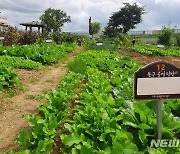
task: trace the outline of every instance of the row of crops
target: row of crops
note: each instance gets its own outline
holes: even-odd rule
[[[29,59],[42,64],[49,64],[55,62],[61,58],[62,57],[63,57],[66,52],[71,52],[75,49],[76,45],[76,43],[65,43],[58,45],[54,43],[50,43],[52,44],[44,44],[22,45],[18,45],[11,47],[12,46],[6,47],[0,46],[0,55],[7,55],[11,56],[20,57],[25,59]]]
[[[133,100],[133,78],[134,72],[138,70],[141,66],[140,64],[127,57],[121,57],[106,51],[98,51],[92,50],[81,53],[73,62],[69,64],[69,71],[60,83],[59,86],[50,93],[45,95],[47,102],[38,107],[39,115],[25,115],[24,118],[28,120],[29,126],[29,130],[22,130],[19,134],[16,140],[21,150],[18,152],[8,152],[11,154],[15,153],[22,154],[33,154],[57,152],[57,153],[88,154],[92,154],[96,153],[101,154],[119,154],[123,153],[128,154],[138,154],[142,153],[157,154],[176,153],[180,152],[180,147],[172,148],[158,148],[150,147],[150,142],[152,139],[156,139],[156,120],[155,101],[141,101],[141,102]],[[180,117],[179,113],[180,107],[180,101],[176,100],[164,101],[163,110],[163,139],[180,139]]]
[[[153,56],[175,56],[179,57],[180,55],[180,47],[170,46],[172,47],[158,48],[157,46],[153,45],[144,46],[140,45],[135,45],[134,47],[130,47],[129,50],[129,51],[143,53],[141,54],[145,54]]]
[[[14,68],[27,69],[43,69],[44,65],[48,65],[57,61],[62,58],[69,52],[70,52],[74,51],[76,47],[76,43],[64,43],[60,45],[58,45],[54,43],[50,44],[41,44],[18,46],[6,47],[0,46],[0,91],[5,87],[11,87],[18,83],[18,79],[17,75],[13,70]]]

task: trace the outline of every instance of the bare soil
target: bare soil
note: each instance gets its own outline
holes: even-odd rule
[[[162,56],[158,56],[152,57],[154,56],[149,56],[147,55],[134,52],[131,52],[123,50],[119,50],[118,53],[125,56],[128,56],[137,61],[141,62],[143,66],[144,66],[153,62],[158,61],[164,61],[175,65],[179,67],[180,67],[180,57],[176,57]]]
[[[67,70],[67,64],[74,59],[74,57],[83,49],[79,48],[74,52],[70,53],[62,60],[57,65],[57,63],[51,66],[44,70],[30,70],[18,69],[16,70],[20,79],[23,84],[25,88],[24,90],[17,95],[11,98],[6,98],[2,96],[0,98],[0,106],[1,110],[0,115],[0,153],[8,150],[8,151],[12,150],[17,149],[17,145],[13,142],[14,140],[17,136],[20,130],[27,127],[27,121],[23,119],[22,120],[22,115],[27,114],[36,114],[37,112],[37,107],[44,102],[46,101],[40,97],[39,97],[43,92],[47,92],[56,87],[60,81],[60,78],[64,76],[66,74]]]

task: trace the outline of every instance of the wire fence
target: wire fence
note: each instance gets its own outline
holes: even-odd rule
[[[161,30],[148,30],[146,31],[129,31],[128,34],[132,36],[140,36],[147,35],[160,34],[161,32]],[[180,33],[180,29],[174,29],[175,34],[176,33]]]

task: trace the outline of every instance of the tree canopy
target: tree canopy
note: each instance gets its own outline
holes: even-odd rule
[[[110,28],[116,31],[117,32],[121,32],[126,33],[131,29],[135,28],[135,25],[139,24],[142,20],[142,16],[145,12],[144,7],[139,6],[135,3],[132,4],[132,5],[129,3],[122,3],[126,6],[122,7],[119,11],[113,13],[109,20],[108,26],[106,27],[105,31],[110,29]]]
[[[97,22],[92,22],[90,26],[91,26],[91,34],[93,38],[93,35],[98,33],[100,31],[101,27],[101,23]]]
[[[59,9],[54,9],[50,8],[46,10],[45,11],[41,16],[40,18],[41,22],[45,25],[45,28],[46,32],[50,33],[51,32],[55,33],[56,32],[61,32],[61,30],[64,25],[64,23],[72,22],[71,21],[70,16],[69,16],[64,12]]]

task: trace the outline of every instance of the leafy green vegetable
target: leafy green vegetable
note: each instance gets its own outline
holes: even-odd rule
[[[39,116],[25,116],[29,121],[30,129],[30,133],[22,131],[17,140],[21,146],[26,150],[26,148],[32,153],[47,153],[52,152],[53,140],[56,134],[56,130],[59,126],[64,128],[58,133],[59,139],[64,145],[60,150],[60,152],[67,153],[82,154],[87,153],[91,154],[95,153],[100,154],[133,153],[137,154],[150,153],[176,153],[180,148],[157,148],[159,149],[150,148],[150,144],[151,140],[156,138],[156,101],[141,101],[141,102],[133,100],[133,78],[134,72],[142,66],[137,63],[128,57],[120,57],[106,51],[96,51],[92,50],[80,54],[71,65],[70,69],[73,71],[68,73],[56,89],[52,90],[52,93],[46,95],[48,102],[39,107]],[[180,118],[172,112],[176,111],[179,114],[178,105],[174,105],[170,100],[163,104],[163,138],[170,139],[178,139],[180,125]],[[79,61],[83,61],[83,71],[80,69],[76,69]]]
[[[19,83],[18,76],[17,78],[17,73],[13,72],[12,68],[3,66],[0,66],[0,92],[3,88],[7,87],[11,87],[18,83]]]
[[[56,43],[53,43],[49,44],[45,44],[27,45],[18,45],[11,47],[0,47],[0,55],[7,55],[11,56],[20,57],[27,59],[30,59],[34,61],[39,62],[43,64],[49,64],[55,62],[63,57],[68,52],[73,52],[71,51],[75,50],[76,44],[74,43],[65,43],[60,45],[54,44]]]
[[[146,46],[136,45],[133,47],[129,48],[129,50],[133,52],[137,52],[149,55],[156,56],[180,56],[180,48],[178,47],[174,47],[172,46],[164,48],[158,48],[158,47],[154,45]]]
[[[0,56],[0,63],[1,67],[2,65],[6,67],[20,68],[23,69],[21,68],[26,69],[42,69],[43,67],[43,65],[41,63],[35,62],[31,60],[18,57],[2,56]]]

